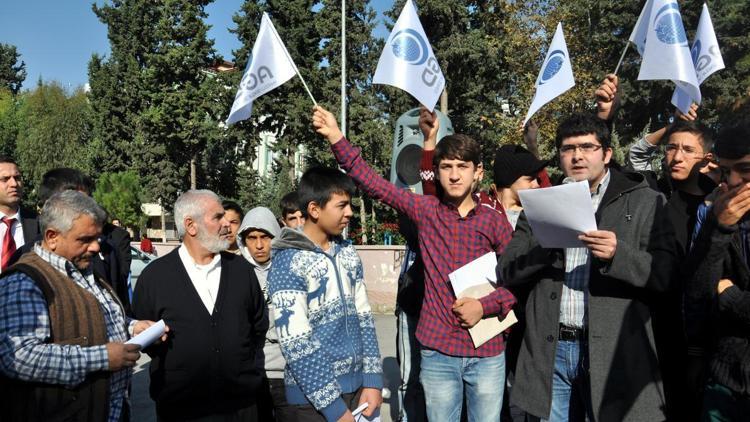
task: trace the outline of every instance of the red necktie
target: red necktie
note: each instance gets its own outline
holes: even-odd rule
[[[16,219],[14,218],[9,218],[4,216],[1,220],[7,227],[6,233],[3,238],[1,263],[0,267],[4,272],[9,262],[16,249],[16,246],[14,238],[11,230],[12,226]]]

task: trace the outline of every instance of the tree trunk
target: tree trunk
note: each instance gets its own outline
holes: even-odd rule
[[[367,232],[367,215],[365,207],[364,200],[363,196],[360,194],[358,198],[360,203],[359,209],[360,213],[360,222],[362,230],[362,244],[367,244],[368,239]]]
[[[159,200],[159,204],[161,212],[161,224],[162,238],[162,242],[166,243],[167,241],[166,228],[166,222],[165,213],[162,200]]]
[[[448,97],[447,88],[444,88],[444,89],[441,94],[440,99],[440,111],[447,116],[448,114]]]
[[[190,188],[193,190],[197,189],[197,177],[196,158],[197,154],[194,154],[191,159],[190,162]]]

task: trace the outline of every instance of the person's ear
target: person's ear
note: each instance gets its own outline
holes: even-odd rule
[[[184,218],[184,224],[186,233],[192,236],[196,236],[198,231],[197,222],[191,217],[189,216]]]
[[[322,208],[320,206],[317,202],[313,201],[312,201],[308,204],[307,211],[308,217],[314,220],[316,220],[320,218]]]
[[[603,158],[604,164],[609,164],[611,160],[613,153],[613,151],[611,147],[607,147],[609,148],[603,148],[603,152],[604,156]]]
[[[44,233],[44,241],[46,245],[51,249],[49,250],[55,251],[59,244],[61,237],[62,237],[60,232],[56,230],[49,228]]]
[[[480,162],[480,163],[476,165],[475,170],[475,175],[474,179],[478,182],[482,180],[484,175],[484,170],[483,163]]]

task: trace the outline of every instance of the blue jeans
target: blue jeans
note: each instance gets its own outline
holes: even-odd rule
[[[399,410],[399,422],[421,422],[426,421],[424,392],[419,381],[421,355],[420,354],[420,347],[415,335],[418,317],[408,315],[400,310],[397,316],[397,350],[401,379],[401,383],[398,390]]]
[[[588,414],[589,420],[593,420],[593,416],[590,391],[588,347],[585,341],[570,341],[558,340],[552,386],[552,406],[549,418],[542,421],[561,422],[567,422],[584,421]]]
[[[505,353],[492,357],[476,358],[448,356],[433,350],[421,349],[422,360],[420,378],[425,393],[428,421],[433,422],[454,422],[460,420],[465,388],[466,394],[468,422],[495,422],[500,420],[505,380]]]

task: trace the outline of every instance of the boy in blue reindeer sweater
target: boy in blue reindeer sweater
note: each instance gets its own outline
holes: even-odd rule
[[[382,373],[380,357],[373,320],[364,285],[362,265],[354,247],[340,236],[352,216],[350,200],[355,188],[351,178],[334,169],[312,168],[302,176],[298,190],[300,209],[306,218],[304,226],[299,230],[284,228],[280,236],[272,242],[273,264],[267,281],[274,309],[275,324],[283,354],[287,362],[285,373],[286,396],[289,403],[298,405],[298,421],[355,421],[351,411],[363,403],[369,403],[363,415],[370,416],[381,404]]]

